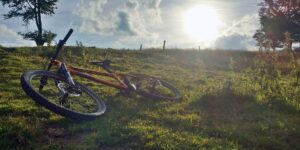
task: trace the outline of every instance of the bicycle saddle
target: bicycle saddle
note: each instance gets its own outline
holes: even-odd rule
[[[100,66],[101,67],[109,72],[113,72],[112,71],[110,63],[111,65],[111,61],[107,59],[103,60],[105,61],[99,61],[95,60],[90,62],[92,65]]]

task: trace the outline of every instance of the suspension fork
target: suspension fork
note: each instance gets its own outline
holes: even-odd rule
[[[61,64],[58,71],[59,73],[63,74],[63,75],[67,81],[70,86],[66,92],[66,89],[60,89],[63,87],[59,87],[59,81],[55,81],[56,85],[60,91],[61,92],[60,103],[62,105],[64,105],[68,100],[69,94],[70,96],[69,90],[75,91],[81,93],[81,90],[77,88],[73,79],[70,73],[70,72],[65,64],[66,63],[61,63]]]
[[[68,84],[72,86],[73,87],[75,87],[75,83],[70,73],[65,64],[66,63],[61,63],[60,68],[59,66],[59,70],[58,72],[63,74],[64,76],[67,80]],[[45,85],[47,85],[47,77],[43,76],[40,80],[40,83],[39,90],[42,90]],[[56,85],[58,84],[57,80],[56,82],[55,80]]]
[[[59,69],[59,73],[62,73],[67,80],[68,84],[72,86],[73,87],[75,87],[75,83],[70,73],[65,64],[66,63],[61,63],[61,65]]]

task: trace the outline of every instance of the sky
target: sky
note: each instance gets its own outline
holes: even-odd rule
[[[138,49],[142,43],[144,48],[157,48],[162,47],[164,39],[166,42],[166,48],[173,48],[200,49],[208,48],[213,49],[228,49],[257,50],[256,43],[252,36],[259,27],[258,4],[263,0],[161,0],[71,0],[63,0],[57,2],[57,8],[54,15],[50,16],[42,16],[43,24],[44,29],[49,30],[57,34],[55,41],[62,39],[69,29],[73,27],[74,31],[66,45],[76,45],[76,41],[82,42],[84,46],[94,46],[104,48],[121,48]],[[21,32],[32,31],[36,29],[34,21],[27,26],[24,26],[21,18],[17,18],[6,20],[2,16],[8,12],[9,8],[0,6],[0,44],[4,46],[35,46],[34,41],[23,40],[21,36],[16,33]]]

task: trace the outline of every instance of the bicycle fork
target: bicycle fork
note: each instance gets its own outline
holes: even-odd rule
[[[70,73],[65,64],[66,63],[62,63],[59,69],[59,73],[62,73],[67,80],[68,84],[72,86],[73,87],[75,87],[75,83]]]
[[[61,96],[59,100],[60,100],[60,104],[64,105],[67,101],[69,96],[80,96],[81,92],[81,90],[77,88],[73,79],[70,73],[65,64],[66,63],[62,63],[59,69],[59,73],[63,74],[63,75],[67,81],[68,84],[66,88],[65,85],[66,87],[65,83],[60,83],[57,81],[55,81],[57,86],[61,93]]]

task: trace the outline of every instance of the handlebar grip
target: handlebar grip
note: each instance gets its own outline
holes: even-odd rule
[[[64,37],[63,42],[65,43],[71,35],[73,33],[73,29],[71,28],[68,32],[66,36]]]

